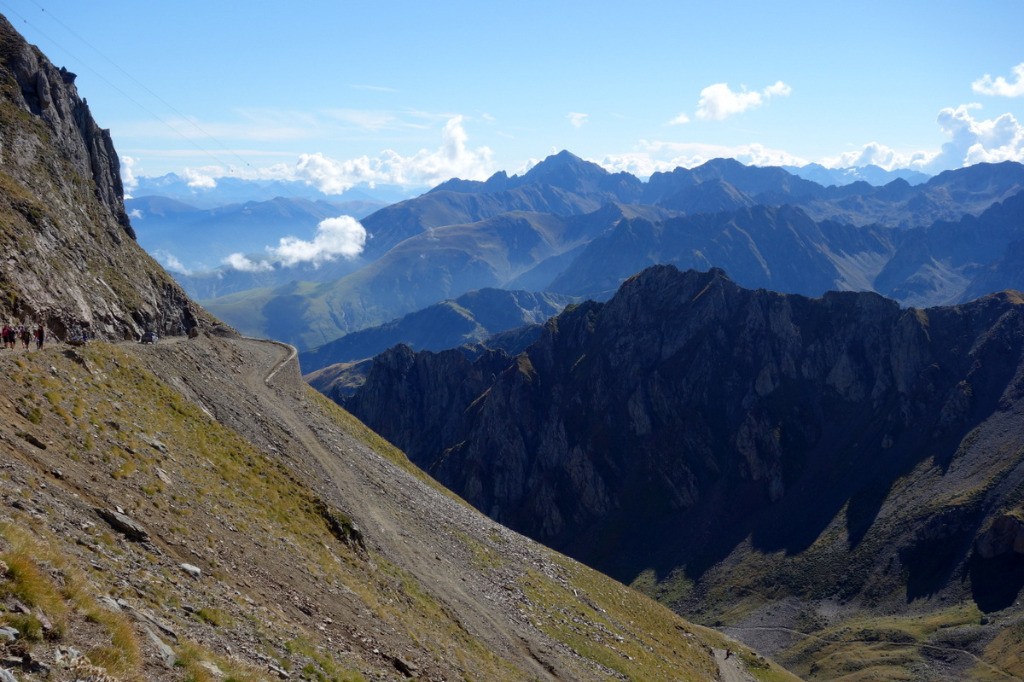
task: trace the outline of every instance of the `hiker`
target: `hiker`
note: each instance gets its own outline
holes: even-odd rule
[[[27,325],[22,325],[21,328],[20,334],[24,351],[29,349],[30,340],[32,335]]]
[[[45,333],[43,325],[40,323],[35,331],[36,347],[37,349],[41,349],[43,346],[45,338]]]
[[[9,339],[11,331],[11,329],[9,325],[5,323],[0,332],[0,337],[2,337],[3,345],[4,349],[8,348]]]

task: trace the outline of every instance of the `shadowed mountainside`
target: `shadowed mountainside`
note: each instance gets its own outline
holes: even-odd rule
[[[609,302],[574,305],[548,323],[540,339],[515,357],[496,351],[472,360],[457,351],[412,353],[399,347],[375,358],[364,386],[342,404],[452,489],[490,516],[627,582],[637,582],[685,612],[735,626],[766,594],[777,600],[857,602],[851,613],[927,612],[951,601],[989,612],[1008,610],[1008,623],[1020,623],[1014,598],[1024,583],[1017,578],[990,581],[1024,559],[1004,538],[987,554],[977,549],[997,523],[1024,513],[1024,436],[1018,427],[1024,413],[1024,300],[1016,293],[997,294],[957,307],[915,310],[869,293],[831,293],[817,299],[742,289],[716,270],[701,274],[658,265],[627,281]]]

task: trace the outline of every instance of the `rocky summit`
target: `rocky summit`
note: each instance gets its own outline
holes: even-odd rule
[[[15,321],[42,323],[51,333],[41,348],[0,349],[0,681],[50,680],[104,682],[327,680],[664,680],[751,679],[748,671],[794,679],[763,657],[717,632],[688,623],[654,601],[489,520],[425,476],[401,453],[301,382],[294,349],[284,344],[241,338],[192,303],[137,246],[124,212],[115,151],[75,91],[73,75],[54,67],[0,16],[0,205],[4,254],[0,262],[0,313]],[[126,343],[145,330],[159,334],[157,343]]]
[[[813,298],[740,288],[720,270],[681,272],[671,266],[655,266],[628,280],[608,303],[583,303],[550,320],[538,340],[515,357],[496,350],[473,361],[457,351],[413,353],[400,347],[376,357],[363,387],[342,403],[433,475],[491,517],[659,597],[682,613],[719,625],[766,648],[803,675],[831,679],[850,669],[887,678],[920,673],[923,679],[954,679],[991,666],[1019,676],[1024,669],[1000,667],[1024,629],[1017,597],[1024,584],[1020,518],[1024,517],[1024,296],[1009,291],[950,308],[907,309],[874,293],[836,292]],[[862,640],[888,642],[869,652]]]

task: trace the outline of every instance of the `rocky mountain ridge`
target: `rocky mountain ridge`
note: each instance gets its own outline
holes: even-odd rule
[[[876,282],[903,240],[916,241],[940,224],[964,222],[1012,201],[1024,190],[1024,166],[1014,163],[982,164],[944,173],[914,187],[901,178],[879,188],[865,182],[825,187],[778,168],[747,167],[731,159],[717,159],[697,167],[653,174],[645,183],[627,173],[612,174],[565,151],[550,157],[519,177],[500,173],[483,182],[452,180],[423,195],[377,211],[363,221],[370,238],[360,259],[340,261],[319,271],[318,282],[245,292],[208,302],[210,308],[249,333],[287,339],[306,350],[347,334],[485,286],[604,298],[626,278],[647,265],[670,262],[684,268],[722,267],[745,286],[769,286],[786,292],[818,295],[830,289],[875,290],[914,305],[957,303],[989,279],[973,276],[994,267],[1008,246],[982,260],[952,265],[943,253],[907,252],[898,255],[905,263]],[[807,266],[807,276],[785,277],[792,243]],[[907,272],[907,281],[894,281],[896,272]],[[603,264],[609,258],[616,267],[608,271]]]
[[[136,338],[146,328],[167,336],[210,325],[211,319],[191,304],[179,286],[135,243],[135,235],[124,207],[118,159],[108,132],[97,126],[74,84],[75,75],[52,65],[35,47],[28,45],[6,20],[0,17],[0,259],[0,282],[7,294],[0,303],[0,316],[11,321],[42,322],[61,339],[85,323],[93,333],[110,338]]]
[[[299,359],[304,375],[332,364],[357,361],[372,357],[395,345],[402,344],[418,350],[440,350],[484,341],[498,333],[529,325],[538,326],[563,309],[571,300],[567,297],[494,289],[485,289],[464,294],[458,298],[446,301],[380,326],[351,333],[315,349],[300,353]]]
[[[719,270],[701,273],[657,265],[628,280],[608,303],[583,303],[550,320],[539,340],[517,356],[492,351],[473,361],[457,351],[434,353],[393,349],[375,359],[364,386],[342,404],[444,483],[490,516],[623,580],[643,585],[685,613],[755,632],[764,625],[736,615],[765,606],[764,594],[799,604],[798,612],[813,613],[831,600],[857,605],[818,622],[819,636],[846,619],[898,613],[925,614],[950,603],[1001,616],[1002,627],[1020,630],[1022,613],[1015,603],[1024,556],[1016,552],[1012,521],[1023,510],[1024,438],[1015,426],[1024,415],[1024,298],[1011,291],[950,308],[906,309],[873,293],[833,292],[816,299],[739,288]],[[768,648],[806,675],[823,661],[774,642]],[[979,652],[999,630],[974,630]]]

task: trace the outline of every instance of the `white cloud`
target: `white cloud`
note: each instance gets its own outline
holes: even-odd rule
[[[438,115],[425,112],[407,112],[410,121],[399,121],[386,112],[334,110],[323,115],[363,130],[403,130],[420,129],[444,120],[441,130],[441,145],[435,149],[423,149],[408,157],[388,148],[376,154],[341,160],[332,158],[320,152],[300,154],[295,163],[278,163],[271,166],[256,167],[244,161],[243,156],[282,156],[282,152],[268,153],[236,149],[227,152],[243,161],[239,166],[225,164],[186,168],[181,174],[192,188],[213,189],[218,178],[228,176],[245,179],[303,181],[329,194],[338,194],[358,184],[394,184],[410,187],[424,187],[440,183],[453,177],[484,180],[494,172],[493,151],[485,146],[470,148],[462,117],[458,115],[440,119]],[[145,150],[146,156],[161,157],[192,156],[194,152],[170,152],[159,150]],[[301,121],[294,124],[299,128],[308,123],[306,134],[326,130],[315,121]]]
[[[144,219],[144,214],[140,209],[136,208],[128,212],[129,218],[136,220],[140,220]]]
[[[123,187],[126,192],[130,192],[137,188],[138,182],[134,174],[134,166],[136,162],[136,158],[129,156],[122,156],[120,159],[120,170]]]
[[[789,96],[792,91],[792,87],[780,80],[774,84],[764,89],[763,93],[766,98],[777,96]]]
[[[715,158],[734,158],[748,165],[766,166],[789,165],[805,165],[807,160],[793,155],[783,150],[773,149],[758,143],[730,146],[695,143],[686,143],[659,141],[640,141],[640,150],[623,154],[609,155],[594,161],[611,172],[625,171],[640,177],[647,177],[656,172],[668,172],[678,167],[693,168]]]
[[[747,91],[745,87],[738,92],[731,90],[727,83],[716,83],[704,88],[701,92],[696,113],[697,117],[704,120],[722,120],[728,117],[763,105],[770,97],[788,96],[793,91],[790,86],[780,80],[761,91]]]
[[[493,173],[493,152],[488,147],[468,148],[468,137],[463,126],[463,116],[456,116],[449,119],[442,130],[441,146],[435,150],[423,149],[411,156],[404,156],[393,150],[384,150],[375,157],[363,156],[358,158],[338,161],[319,153],[301,155],[294,167],[275,166],[278,178],[301,180],[328,194],[339,194],[355,185],[363,183],[371,184],[384,183],[408,186],[425,186],[437,184],[453,177],[468,179],[483,180]]]
[[[339,256],[351,259],[356,257],[362,252],[366,239],[366,230],[357,220],[349,216],[342,216],[323,220],[319,223],[316,233],[311,241],[290,237],[281,238],[278,247],[267,247],[272,257],[284,266],[291,266],[301,263],[310,263],[316,267]]]
[[[197,189],[212,189],[216,187],[217,183],[215,177],[200,170],[189,168],[184,168],[183,173],[189,187]]]
[[[936,121],[951,140],[942,146],[942,151],[930,162],[933,169],[941,170],[985,162],[1024,161],[1024,128],[1011,113],[1005,113],[993,119],[979,120],[974,118],[970,112],[981,107],[976,103],[941,110]]]
[[[321,221],[312,240],[305,240],[290,236],[281,238],[277,246],[265,248],[270,258],[255,260],[241,253],[234,253],[223,259],[222,263],[230,268],[245,272],[265,272],[273,270],[275,266],[288,267],[303,263],[309,263],[315,267],[339,257],[354,258],[362,252],[367,236],[365,228],[355,219],[346,215]]]
[[[170,271],[179,273],[187,276],[193,273],[175,256],[171,253],[164,250],[156,250],[153,255],[164,268]]]
[[[572,126],[578,129],[588,122],[589,115],[585,113],[575,112],[570,112],[565,116]]]
[[[679,115],[669,121],[667,125],[679,125],[686,124],[690,122],[689,116],[685,113],[680,113]]]
[[[989,73],[972,83],[973,91],[981,94],[1008,97],[1017,97],[1024,96],[1024,62],[1013,67],[1012,72],[1015,77],[1013,82],[1008,81],[1004,76],[993,78]]]
[[[266,272],[274,269],[272,264],[265,260],[255,261],[241,253],[233,253],[222,260],[223,264],[229,266],[230,268],[244,272]]]
[[[888,170],[892,170],[900,168],[913,168],[922,169],[927,165],[937,156],[938,152],[930,151],[901,152],[878,142],[872,141],[861,148],[819,160],[821,164],[830,168],[838,168],[861,167],[872,165]]]
[[[847,167],[874,164],[887,170],[910,167],[930,174],[983,162],[1024,161],[1024,126],[1009,112],[990,119],[977,119],[971,112],[981,109],[981,105],[975,103],[941,109],[937,117],[938,125],[949,139],[939,151],[927,150],[900,152],[877,142],[872,142],[859,149],[824,159],[820,162],[827,167]]]

